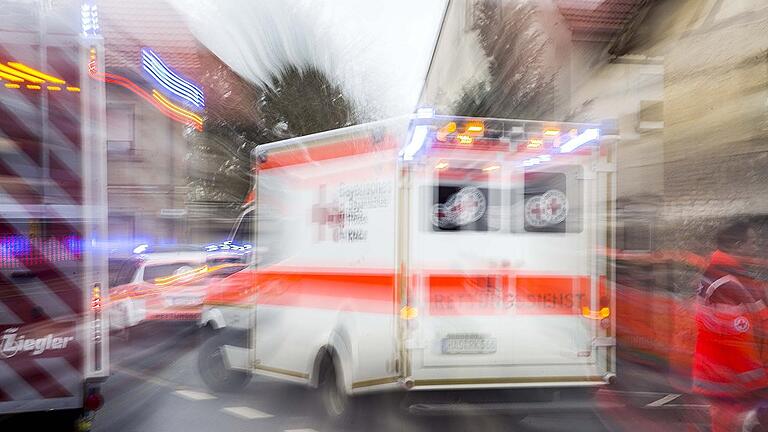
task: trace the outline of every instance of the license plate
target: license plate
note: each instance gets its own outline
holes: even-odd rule
[[[447,337],[442,339],[442,353],[447,354],[484,354],[495,353],[497,350],[497,342],[496,338],[478,334],[449,334]]]
[[[200,313],[191,312],[189,313],[159,313],[153,314],[147,317],[148,320],[165,321],[181,321],[198,320],[200,317]]]

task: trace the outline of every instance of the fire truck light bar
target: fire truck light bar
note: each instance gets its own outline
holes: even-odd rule
[[[7,80],[11,83],[5,83],[4,87],[12,89],[20,89],[23,87],[30,90],[39,90],[43,89],[43,84],[57,84],[55,85],[46,85],[46,89],[50,91],[62,91],[61,85],[67,84],[64,80],[30,67],[22,63],[10,61],[5,64],[0,64],[0,80]],[[73,86],[65,86],[66,90],[70,92],[80,92],[80,88]],[[28,83],[23,85],[19,83]]]
[[[160,103],[173,112],[183,117],[192,120],[196,124],[202,125],[203,119],[199,116],[195,114],[190,111],[184,109],[173,103],[156,90],[153,90],[153,97]]]
[[[13,82],[24,82],[24,79],[18,77],[14,75],[12,75],[2,71],[0,71],[0,79],[6,79]]]
[[[23,72],[2,64],[0,64],[0,71],[1,71],[7,74],[13,75],[17,77],[37,84],[45,82],[45,80],[31,75]]]
[[[83,4],[81,7],[81,27],[83,35],[88,36],[95,36],[100,33],[100,29],[98,9],[98,5]]]
[[[99,72],[96,67],[96,51],[92,48],[90,52],[90,60],[88,66],[89,76],[94,79],[126,88],[150,103],[162,113],[171,119],[192,127],[199,131],[203,131],[203,123],[202,118],[173,104],[161,95],[154,89],[152,95],[132,81],[122,76],[110,73]]]
[[[8,62],[7,64],[12,67],[22,72],[35,77],[42,80],[57,84],[65,84],[66,82],[59,78],[49,75],[20,63],[16,62]]]
[[[164,89],[183,101],[188,103],[197,108],[204,108],[205,104],[202,90],[188,80],[182,77],[165,64],[160,57],[149,48],[142,48],[141,53],[142,68],[149,75]]]
[[[83,250],[82,239],[75,236],[52,237],[38,238],[19,235],[11,235],[7,236],[0,236],[0,268],[16,268],[22,265],[31,265],[40,264],[46,261],[51,262],[61,262],[77,260],[81,259]]]

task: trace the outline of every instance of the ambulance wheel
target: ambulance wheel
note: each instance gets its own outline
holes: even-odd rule
[[[198,370],[203,381],[207,387],[216,392],[235,392],[240,390],[246,386],[252,377],[249,373],[227,368],[222,349],[223,345],[230,345],[242,347],[247,347],[247,333],[224,330],[210,338],[201,346],[198,358]]]
[[[319,397],[322,410],[329,422],[336,425],[349,425],[354,421],[357,406],[357,402],[352,396],[347,394],[337,366],[329,355],[321,365],[319,381]]]

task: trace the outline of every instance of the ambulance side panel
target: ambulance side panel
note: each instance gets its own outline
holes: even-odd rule
[[[344,379],[349,389],[371,382],[394,381],[396,352],[395,238],[396,155],[399,122],[350,128],[267,147],[257,172],[257,215],[256,244],[266,252],[256,271],[258,297],[255,308],[254,353],[255,371],[305,380],[311,380],[318,354],[327,350],[334,353],[342,364]]]

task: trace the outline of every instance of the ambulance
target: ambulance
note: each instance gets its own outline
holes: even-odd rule
[[[109,375],[108,322],[102,308],[108,300],[106,241],[106,158],[104,84],[89,79],[87,65],[99,62],[103,51],[101,41],[83,36],[79,21],[80,1],[26,2],[29,19],[0,35],[0,62],[3,66],[3,83],[0,87],[0,417],[27,412],[54,412],[75,422],[79,416],[81,431],[89,427],[91,414],[102,405],[101,384]]]
[[[428,109],[410,116],[340,129],[260,146],[253,152],[253,244],[267,251],[261,260],[210,289],[206,303],[227,312],[229,330],[210,340],[200,352],[199,365],[203,380],[216,391],[243,388],[253,373],[318,388],[321,404],[332,421],[353,419],[361,394],[400,391],[406,408],[414,414],[437,414],[465,410],[523,415],[533,412],[585,409],[594,390],[616,381],[614,293],[609,251],[613,250],[615,207],[615,136],[602,125],[439,116]]]
[[[108,308],[111,330],[127,330],[142,323],[164,321],[196,323],[199,319],[206,285],[219,268],[206,265],[207,252],[198,250],[193,251],[151,252],[138,254],[123,263],[116,275],[114,286],[110,287],[110,303]]]

